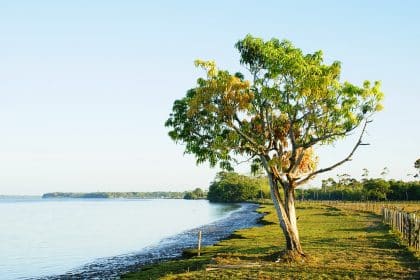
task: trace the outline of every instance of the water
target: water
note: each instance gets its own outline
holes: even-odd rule
[[[185,200],[139,200],[109,199],[0,199],[0,279],[21,279],[61,274],[68,272],[100,258],[133,254],[157,244],[163,239],[171,241],[169,237],[203,225],[222,220],[237,210],[239,206],[230,204],[212,204],[204,200],[191,201]],[[122,260],[113,258],[119,262]]]

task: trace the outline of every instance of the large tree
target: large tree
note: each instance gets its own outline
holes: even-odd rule
[[[209,162],[212,167],[218,164],[224,169],[231,170],[234,163],[246,159],[250,161],[252,169],[263,168],[268,175],[271,195],[286,242],[286,249],[284,253],[292,257],[304,256],[299,238],[295,207],[295,189],[319,174],[330,170],[350,160],[355,151],[362,144],[362,137],[373,113],[381,109],[380,101],[383,97],[379,82],[371,83],[367,81],[360,87],[347,82],[343,83],[339,81],[341,69],[340,62],[336,61],[331,64],[324,63],[321,50],[307,55],[286,40],[281,41],[274,39],[267,41],[249,35],[235,45],[240,54],[240,62],[247,69],[248,81],[241,72],[233,74],[227,71],[218,69],[213,61],[204,61],[198,60],[194,63],[206,71],[206,76],[198,79],[196,86],[188,90],[185,97],[174,102],[172,112],[165,125],[170,128],[169,136],[175,141],[185,144],[185,152],[196,156],[197,163]],[[360,136],[347,156],[337,163],[321,168],[317,168],[317,159],[313,148],[317,145],[331,144],[355,131],[360,126]]]

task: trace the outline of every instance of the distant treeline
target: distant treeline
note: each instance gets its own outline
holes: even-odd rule
[[[253,200],[261,198],[270,198],[270,192],[267,177],[255,177],[242,175],[232,172],[221,172],[216,175],[215,180],[211,183],[208,192],[198,187],[192,191],[176,192],[98,192],[84,193],[62,192],[46,193],[41,198],[128,198],[151,199],[163,198],[166,199],[207,199],[212,202],[239,202]],[[420,181],[412,181],[408,182],[396,180],[387,180],[379,178],[371,179],[364,179],[359,181],[344,174],[339,176],[339,180],[335,180],[331,178],[322,181],[321,188],[302,189],[298,188],[296,191],[296,199],[309,200],[341,200],[356,201],[375,200],[379,201],[390,200],[420,200]]]
[[[394,200],[420,200],[420,181],[413,181],[387,180],[379,178],[371,179],[365,179],[361,181],[343,175],[339,180],[336,181],[331,178],[322,181],[322,185],[321,188],[303,189],[297,189],[296,197],[300,199],[321,200],[341,200],[358,201],[373,200],[377,201]]]
[[[187,192],[166,192],[158,191],[156,192],[95,192],[85,193],[63,192],[56,192],[43,194],[42,198],[129,198],[150,199],[155,199],[159,198],[170,199],[180,199],[184,198],[184,197]]]
[[[337,181],[332,178],[322,181],[321,188],[302,189],[300,188],[296,189],[296,199],[307,200],[336,200],[359,201],[373,200],[377,201],[394,200],[420,200],[420,181],[411,181],[407,182],[398,180],[387,180],[380,178],[365,178],[359,181],[346,174],[337,176],[339,177]],[[210,185],[207,196],[208,200],[214,202],[239,202],[253,200],[261,198],[270,198],[270,192],[267,178],[263,176],[255,177],[242,175],[232,172],[221,172],[216,175],[215,179]],[[282,189],[279,194],[282,195]]]

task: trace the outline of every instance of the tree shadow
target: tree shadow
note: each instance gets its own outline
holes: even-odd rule
[[[394,258],[404,267],[412,272],[413,279],[420,279],[420,261],[413,251],[410,250],[397,235],[396,233],[392,232],[390,227],[380,222],[375,222],[372,226],[367,229],[369,233],[376,232],[379,234],[373,234],[366,236],[372,248],[386,250],[386,254]]]

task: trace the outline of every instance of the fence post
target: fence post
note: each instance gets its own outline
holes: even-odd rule
[[[199,230],[198,235],[198,245],[197,256],[200,256],[201,254],[201,244],[202,236],[202,232],[203,231]]]
[[[408,243],[410,247],[412,244],[412,217],[413,216],[409,215],[408,220]]]
[[[383,207],[381,210],[382,215],[382,219],[384,223],[389,225],[394,230],[400,232],[404,241],[410,246],[418,250],[420,249],[420,221],[417,217],[415,213],[410,213],[404,212],[400,210],[387,208],[388,207]]]

